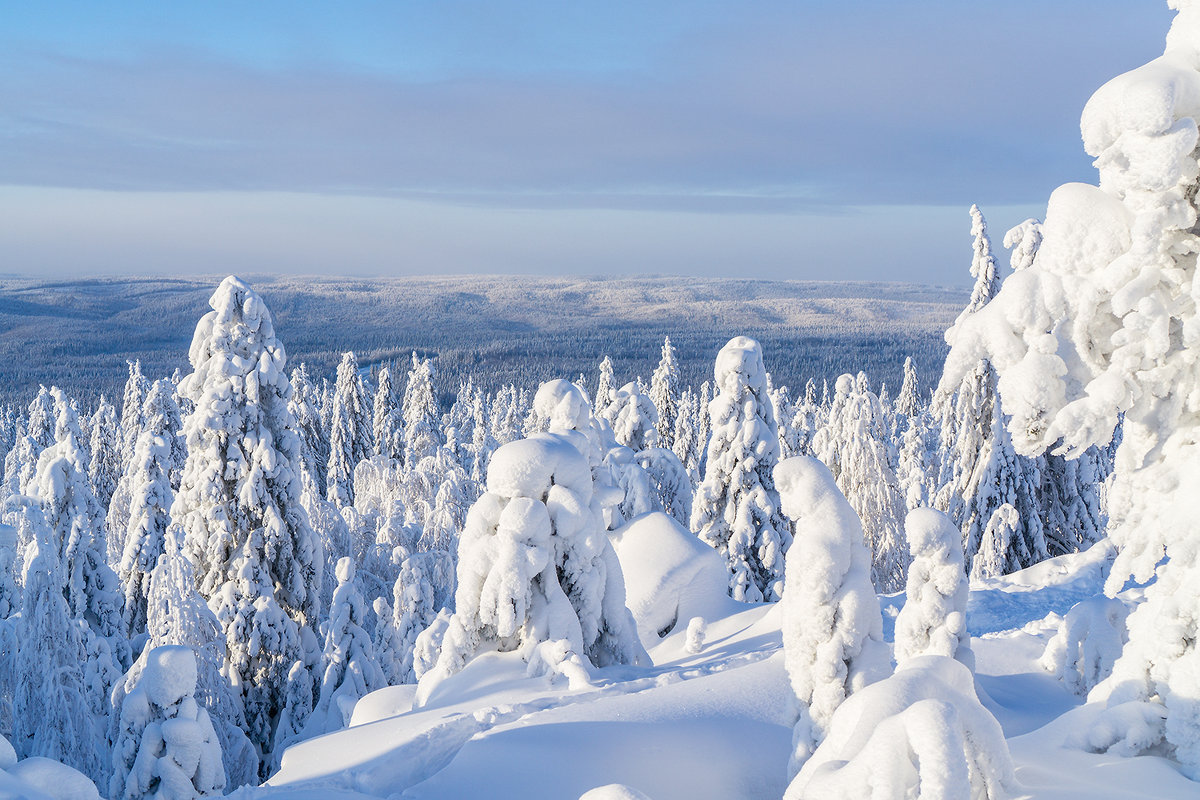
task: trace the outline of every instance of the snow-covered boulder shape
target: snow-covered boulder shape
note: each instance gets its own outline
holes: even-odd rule
[[[197,680],[197,663],[190,648],[178,645],[156,647],[149,655],[135,687],[126,694],[120,710],[119,734],[113,750],[113,771],[108,794],[114,800],[139,800],[146,797],[170,798],[181,800],[222,795],[226,783],[220,745],[207,711],[198,705],[193,697]]]
[[[33,800],[44,797],[54,800],[100,800],[100,795],[95,785],[87,776],[71,767],[54,760],[42,757],[30,757],[18,762],[6,771],[9,775],[40,794],[28,795]],[[28,797],[22,792],[12,796],[23,798]]]
[[[912,658],[892,676],[866,688],[846,700],[834,715],[824,741],[789,786],[784,800],[908,800],[912,798],[937,798],[941,800],[995,800],[1006,796],[1015,783],[1013,763],[1000,724],[977,698],[972,672],[954,659],[937,655]]]
[[[579,800],[651,800],[646,794],[623,784],[610,784],[603,786],[597,787],[586,792],[580,796]]]
[[[1114,664],[1119,657],[1128,639],[1126,625],[1129,610],[1121,600],[1103,597],[1096,597],[1078,603],[1067,612],[1056,633],[1049,642],[1039,662],[1043,669],[1059,677],[1068,688],[1077,695],[1084,696],[1112,674]]]
[[[960,531],[943,512],[920,507],[910,512],[906,518],[905,529],[913,559],[908,571],[905,604],[896,620],[895,633],[895,658],[898,665],[920,655],[939,655],[955,658],[973,670],[975,665],[966,624],[966,609],[968,597],[968,582],[964,568]]]
[[[782,630],[785,666],[799,706],[793,737],[793,753],[788,774],[795,775],[824,739],[835,711],[850,695],[887,675],[891,657],[883,640],[881,611],[870,576],[871,556],[864,543],[859,519],[839,490],[829,469],[815,458],[799,456],[785,460],[776,467],[774,477],[782,499],[784,512],[796,522],[796,537],[787,559],[786,584],[782,602]]]
[[[1200,138],[1200,4],[1194,0],[1170,0],[1177,11],[1162,56],[1106,83],[1089,100],[1081,119],[1084,147],[1101,173],[1099,187],[1068,183],[1051,194],[1040,251],[1031,266],[1011,275],[996,298],[971,321],[946,360],[946,375],[953,380],[982,354],[996,366],[1015,447],[1030,456],[1052,447],[1076,457],[1090,446],[1108,444],[1123,414],[1123,435],[1108,496],[1110,538],[1120,549],[1104,590],[1111,598],[1130,576],[1142,583],[1156,577],[1141,605],[1129,616],[1129,642],[1114,667],[1108,702],[1114,713],[1124,703],[1156,702],[1166,714],[1164,738],[1190,778],[1200,778],[1200,672],[1193,667],[1200,650],[1200,529],[1193,489],[1200,474],[1200,376],[1194,356],[1200,343],[1200,310],[1197,306],[1197,192],[1200,182],[1196,148]]]
[[[612,533],[611,539],[625,579],[627,604],[636,622],[641,640],[648,648],[683,623],[698,615],[714,617],[721,613],[714,606],[726,600],[728,573],[721,557],[665,513],[655,512],[638,518]]]
[[[504,445],[494,452],[488,469],[487,490],[471,508],[459,543],[456,609],[446,629],[438,662],[420,680],[416,703],[422,705],[438,683],[461,670],[481,650],[517,651],[529,662],[542,643],[562,641],[561,664],[584,659],[594,666],[649,662],[626,604],[622,570],[605,530],[602,507],[594,494],[591,468],[568,434],[545,433]]]
[[[785,554],[792,541],[789,526],[781,516],[772,473],[779,459],[778,428],[769,394],[761,346],[755,340],[739,335],[726,344],[718,354],[715,365],[716,396],[708,405],[712,429],[708,446],[705,473],[693,506],[691,528],[725,558],[730,574],[730,595],[736,600],[748,602],[775,601],[782,595]]]

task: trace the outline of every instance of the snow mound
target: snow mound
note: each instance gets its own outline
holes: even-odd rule
[[[17,757],[14,749],[8,739],[0,734],[0,770],[7,770],[17,763]]]
[[[366,695],[355,704],[348,727],[356,727],[411,711],[416,690],[416,684],[404,684],[380,689]]]
[[[610,784],[589,790],[580,796],[579,800],[651,800],[647,795],[630,787],[619,784]]]
[[[194,694],[197,677],[197,668],[194,654],[189,647],[180,645],[159,646],[149,653],[147,663],[138,684],[144,690],[151,701],[161,707],[170,707],[183,698]]]
[[[19,762],[7,770],[8,774],[55,800],[99,800],[100,795],[94,783],[82,773],[62,763],[44,757],[30,757]]]
[[[719,554],[681,526],[673,517],[661,512],[653,512],[639,517],[609,535],[625,577],[626,603],[633,615],[643,644],[649,647],[675,628],[678,623],[699,616],[721,615],[721,609],[726,608],[727,570]]]
[[[864,688],[847,698],[834,714],[825,739],[788,788],[785,799],[840,800],[905,800],[912,797],[993,799],[1007,796],[1005,791],[1015,785],[1014,767],[999,723],[978,700],[971,671],[951,657],[920,656],[906,663],[891,677]]]

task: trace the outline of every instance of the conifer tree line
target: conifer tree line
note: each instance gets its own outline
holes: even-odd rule
[[[105,397],[88,413],[59,389],[42,387],[26,408],[0,407],[4,494],[0,512],[0,728],[21,757],[46,756],[68,763],[119,798],[150,797],[169,775],[178,796],[211,796],[270,776],[288,744],[346,726],[356,700],[385,685],[423,681],[418,700],[490,642],[569,677],[579,665],[644,661],[604,533],[650,511],[662,511],[720,553],[729,568],[729,594],[744,602],[775,602],[785,591],[784,564],[794,533],[773,481],[780,460],[807,455],[822,461],[858,518],[876,592],[903,590],[911,557],[903,523],[909,511],[926,506],[945,512],[961,536],[963,572],[984,580],[1087,546],[1105,535],[1104,489],[1115,446],[1087,449],[1075,458],[1018,456],[1006,428],[996,371],[982,359],[951,389],[921,387],[911,358],[894,398],[863,373],[794,388],[773,385],[761,345],[739,336],[717,353],[712,381],[684,386],[669,337],[652,376],[618,376],[606,357],[594,377],[483,391],[467,379],[448,408],[440,407],[433,389],[435,362],[413,354],[408,364],[366,366],[346,352],[334,375],[319,376],[289,362],[264,301],[245,282],[231,276],[218,287],[191,343],[189,373],[149,377],[133,361],[119,409]],[[974,290],[948,341],[997,293],[1002,281],[982,214],[972,207]],[[182,719],[206,756],[181,767],[160,735],[167,719]],[[1041,236],[1031,220],[1009,234],[1015,271],[1030,264]],[[482,559],[478,544],[498,537],[527,550],[512,564]],[[165,691],[157,675],[181,669],[189,678]],[[507,570],[510,595],[495,596],[495,570]]]

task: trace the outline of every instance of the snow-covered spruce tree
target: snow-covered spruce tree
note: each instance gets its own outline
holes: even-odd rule
[[[112,694],[116,723],[119,719],[121,701],[144,665],[148,654],[159,646],[180,645],[188,647],[196,657],[197,677],[194,697],[210,714],[221,747],[226,777],[226,786],[232,788],[257,782],[259,762],[255,749],[243,731],[245,723],[240,701],[222,671],[227,652],[223,630],[215,615],[196,591],[194,568],[183,554],[177,528],[167,530],[163,552],[151,575],[147,607],[147,640],[141,656]]]
[[[366,604],[355,583],[355,568],[350,558],[344,556],[336,563],[338,586],[334,593],[326,634],[322,661],[324,668],[317,705],[309,718],[308,729],[314,735],[339,729],[348,725],[355,703],[368,693],[385,686],[385,678],[379,667],[370,638],[362,626],[365,618]]]
[[[896,479],[908,511],[930,505],[937,470],[936,457],[930,446],[931,434],[928,415],[922,411],[908,417],[900,436],[897,458]]]
[[[599,418],[604,418],[605,412],[611,400],[611,394],[616,388],[613,365],[610,357],[605,355],[599,366],[599,376],[593,404],[594,414]]]
[[[121,433],[115,407],[101,394],[100,402],[90,420],[89,449],[91,456],[89,467],[89,477],[92,489],[102,507],[107,509],[122,472],[121,450],[122,446]]]
[[[1012,504],[1004,503],[993,511],[981,538],[980,545],[971,562],[970,576],[976,580],[997,577],[1020,569],[1022,565],[1013,558],[1012,542],[1019,532],[1021,521],[1021,514]]]
[[[111,640],[111,647],[123,667],[129,663],[129,649],[123,633],[120,582],[106,560],[104,513],[91,489],[74,436],[69,434],[66,438],[42,453],[31,493],[40,503],[56,549],[64,585],[63,590],[72,618],[85,621],[95,634]]]
[[[995,510],[1007,503],[1018,512],[1018,526],[1007,543],[1011,551],[1001,554],[1012,570],[1035,564],[1049,556],[1042,526],[1038,492],[1042,478],[1036,461],[1018,455],[1004,426],[1001,405],[1002,388],[991,359],[975,349],[976,358],[966,370],[961,363],[946,368],[933,401],[941,417],[942,448],[940,485],[933,502],[961,528],[966,561],[970,564],[981,547],[981,540]],[[976,279],[970,302],[945,336],[952,349],[960,337],[973,338],[966,331],[999,290],[1000,284],[984,221],[976,205],[971,208],[976,255],[970,272]]]
[[[690,476],[675,454],[670,450],[663,448],[648,448],[635,454],[636,463],[646,472],[654,498],[654,505],[660,508],[675,519],[685,529],[690,521],[693,502],[693,491]]]
[[[15,671],[18,676],[14,701],[14,727],[12,744],[21,757],[41,756],[63,762],[81,771],[94,781],[99,781],[105,774],[103,718],[94,713],[85,682],[83,666],[87,660],[79,628],[72,619],[63,596],[63,581],[50,530],[36,505],[26,504],[23,510],[31,535],[24,567],[22,613],[18,629]]]
[[[1050,556],[1056,556],[1088,548],[1092,544],[1104,538],[1107,532],[1107,516],[1102,506],[1101,495],[1109,472],[1104,453],[1094,445],[1073,459],[1047,452],[1042,460],[1041,506],[1043,517],[1043,529]]]
[[[168,449],[159,453],[159,464],[167,478],[172,492],[178,488],[186,458],[186,443],[182,433],[181,415],[172,384],[164,379],[153,383],[144,399],[142,419],[143,427],[142,433],[165,442]],[[145,461],[129,458],[108,507],[107,518],[109,561],[119,565],[124,557],[127,536],[130,528],[134,498],[143,488]],[[153,568],[153,561],[149,561],[149,567]]]
[[[222,796],[226,783],[220,744],[208,713],[193,695],[197,684],[197,666],[194,654],[185,646],[167,645],[149,651],[144,668],[124,698],[120,711],[119,733],[112,755],[113,770],[108,796],[116,800],[141,800],[152,797],[179,800]]]
[[[330,424],[330,449],[327,470],[327,498],[340,507],[353,504],[353,475],[356,465],[370,456],[373,450],[372,420],[362,380],[358,373],[358,364],[353,352],[345,352],[338,367]]]
[[[5,489],[12,494],[27,494],[36,473],[38,460],[42,451],[55,443],[55,417],[53,400],[45,386],[41,386],[38,393],[28,407],[23,432],[17,438],[14,445],[5,458]]]
[[[690,387],[683,390],[680,398],[673,436],[672,450],[687,472],[693,494],[701,479],[700,465],[705,444],[700,441],[699,434],[698,416],[701,413],[697,396]]]
[[[904,584],[908,558],[902,527],[906,509],[897,478],[889,463],[886,426],[882,404],[868,386],[865,374],[860,372],[856,379],[847,374],[839,377],[829,421],[814,438],[814,448],[819,458],[828,465],[840,489],[861,520],[868,547],[872,554],[872,578],[881,592],[898,591]]]
[[[150,388],[149,382],[142,372],[140,361],[127,361],[128,369],[128,377],[124,388],[121,413],[122,449],[122,464],[124,465],[132,456],[137,437],[143,428],[143,405]]]
[[[432,366],[429,359],[419,359],[414,351],[403,399],[403,441],[404,463],[407,468],[413,468],[423,459],[435,455],[441,444],[439,425],[440,416],[432,385]]]
[[[414,658],[417,637],[432,623],[437,616],[431,570],[433,563],[430,553],[419,553],[403,557],[400,573],[393,587],[393,600],[390,606],[382,596],[375,601],[375,612],[379,617],[375,637],[380,664],[389,685],[415,683],[417,679],[414,669]]]
[[[394,459],[401,458],[403,454],[403,438],[398,423],[398,403],[389,367],[384,366],[379,370],[376,389],[373,400],[373,420],[374,454]]]
[[[939,655],[955,658],[973,670],[974,664],[966,622],[968,583],[964,565],[959,531],[944,513],[928,508],[919,508],[908,513],[905,526],[912,557],[907,579],[905,604],[896,620],[895,631],[895,658],[898,666],[921,655]]]
[[[129,523],[124,539],[125,545],[118,572],[124,590],[123,629],[126,635],[132,637],[146,629],[147,607],[152,572],[164,550],[167,529],[171,522],[170,511],[174,497],[168,474],[171,456],[171,446],[163,437],[144,432],[139,437],[130,465],[132,494],[129,513]]]
[[[577,448],[575,435],[547,433],[502,446],[493,456],[488,472],[488,490],[471,508],[460,542],[456,609],[447,626],[437,664],[421,678],[416,701],[422,705],[440,682],[457,673],[481,650],[518,651],[533,669],[567,675],[572,682],[587,678],[587,665],[601,666],[649,662],[640,643],[633,618],[626,607],[623,575],[604,528],[603,498],[596,494],[589,461]]]
[[[890,431],[890,435],[893,441],[899,440],[905,430],[909,425],[909,420],[913,417],[922,415],[925,407],[918,388],[918,380],[915,365],[911,357],[906,357],[903,369],[903,378],[900,391],[892,407],[892,416],[893,426]]]
[[[656,428],[659,447],[672,448],[674,441],[674,430],[678,412],[681,394],[681,378],[675,349],[667,335],[664,339],[660,361],[652,376],[649,397],[657,412]]]
[[[330,444],[327,430],[322,422],[319,393],[313,383],[305,364],[301,364],[290,373],[293,392],[289,407],[296,421],[297,429],[300,435],[302,465],[311,478],[313,485],[319,487],[323,497],[327,484],[327,471],[330,455]]]
[[[467,381],[461,382],[450,409],[442,418],[442,427],[445,439],[445,445],[455,457],[458,462],[469,468],[469,447],[474,435],[473,424],[474,420],[473,407],[476,392],[472,376],[468,376]]]
[[[781,516],[772,471],[778,461],[778,434],[767,390],[761,347],[755,340],[738,336],[725,345],[716,358],[715,381],[718,393],[708,406],[712,425],[704,477],[694,502],[691,528],[725,558],[731,573],[730,596],[744,602],[774,601],[782,595],[785,553],[791,542],[791,530]]]
[[[213,310],[199,321],[189,354],[194,371],[183,380],[180,390],[196,404],[184,427],[188,443],[188,457],[181,485],[172,507],[172,520],[184,530],[184,552],[196,567],[197,586],[223,626],[227,648],[225,672],[242,696],[250,739],[262,754],[270,753],[275,724],[283,710],[285,679],[294,661],[315,662],[316,640],[311,628],[317,618],[316,602],[321,579],[313,533],[300,502],[300,443],[288,405],[292,389],[283,370],[286,358],[263,300],[239,279],[226,277],[209,302]]]
[[[857,516],[841,493],[827,467],[810,457],[795,457],[780,463],[774,471],[785,511],[796,523],[796,539],[787,557],[786,587],[782,599],[784,657],[787,673],[799,704],[788,775],[795,776],[823,739],[835,711],[848,695],[886,676],[891,665],[882,630],[882,617],[870,575],[871,560]]]
[[[625,385],[611,394],[611,401],[607,407],[603,419],[609,423],[617,442],[636,452],[659,446],[658,431],[659,418],[655,406],[650,396],[642,393],[637,383],[632,382]]]

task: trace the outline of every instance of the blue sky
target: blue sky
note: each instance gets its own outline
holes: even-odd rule
[[[988,216],[997,245],[1006,227],[1041,212],[1050,191],[1061,182],[1095,179],[1078,139],[1078,117],[1086,98],[1104,81],[1159,54],[1171,15],[1164,0],[987,0],[679,2],[45,2],[0,2],[0,220],[0,272],[35,274],[263,271],[363,274],[535,273],[540,274],[724,274],[767,278],[904,280],[965,284],[970,256],[966,207],[977,201]]]

